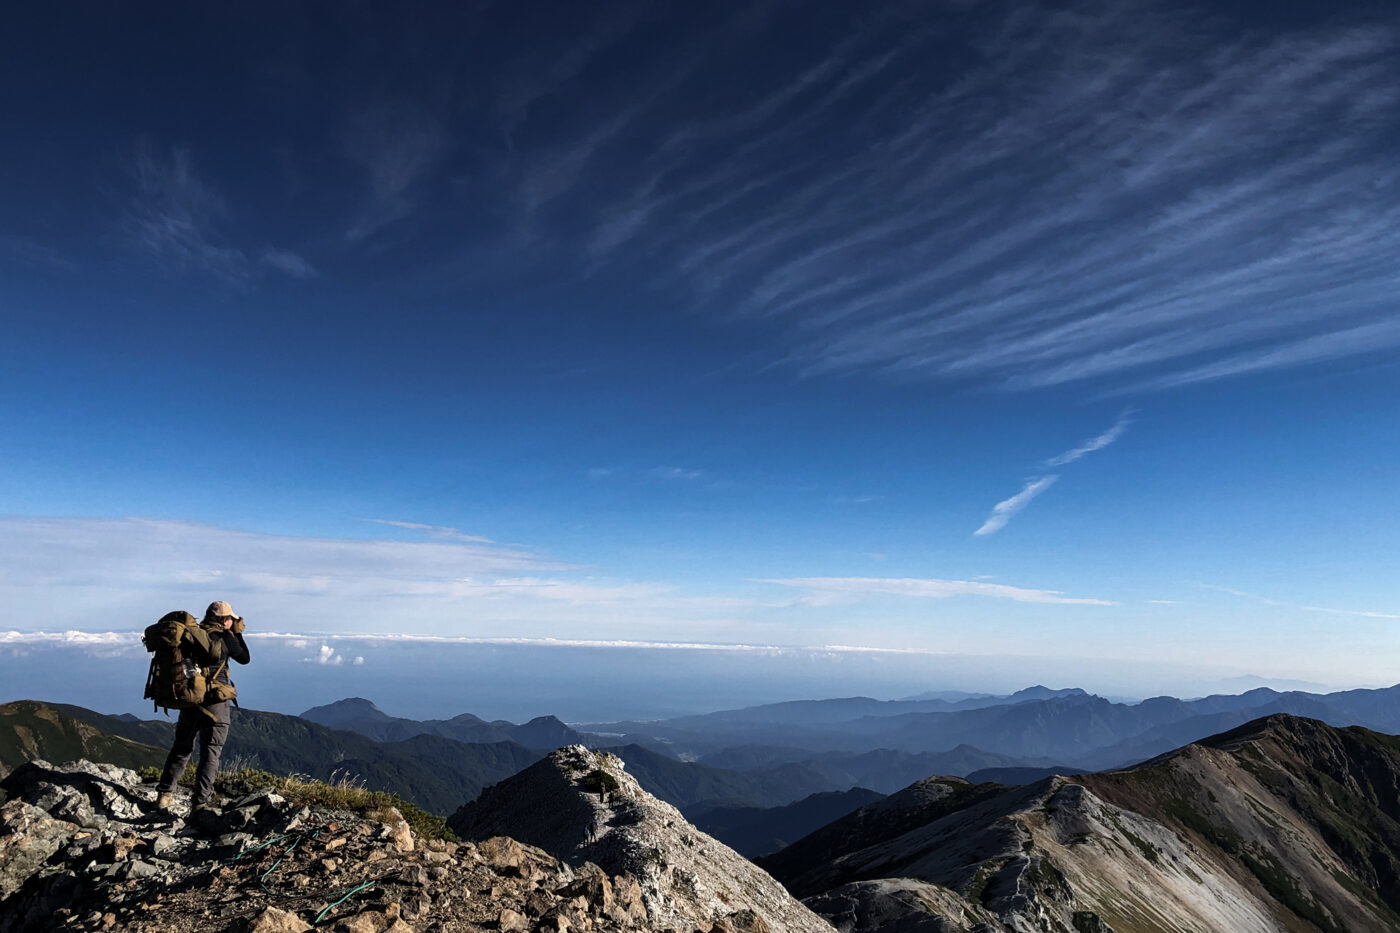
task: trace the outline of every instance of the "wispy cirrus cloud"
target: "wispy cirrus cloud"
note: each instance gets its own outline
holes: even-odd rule
[[[600,632],[681,627],[686,631],[735,630],[754,614],[783,604],[744,596],[688,594],[675,584],[599,577],[592,567],[556,560],[518,546],[499,545],[440,526],[385,521],[427,536],[427,540],[332,538],[267,534],[171,520],[0,517],[0,626],[11,619],[79,629],[91,617],[156,615],[182,603],[202,606],[213,598],[230,599],[245,617],[260,622],[288,617],[334,619],[329,628],[363,630],[395,619],[408,630],[425,631],[552,629],[555,625]]]
[[[307,279],[316,278],[319,274],[318,270],[302,256],[289,250],[272,247],[266,247],[259,253],[259,258],[262,264],[294,278]]]
[[[987,597],[1031,603],[1114,606],[1112,601],[1093,598],[1069,597],[1058,591],[972,581],[923,578],[816,577],[767,579],[760,582],[808,590],[807,604],[819,605],[873,595],[887,595],[939,599],[961,596]]]
[[[243,283],[251,276],[254,267],[242,250],[221,242],[216,227],[227,211],[224,199],[196,173],[190,151],[178,148],[166,155],[147,145],[138,150],[131,164],[136,190],[129,207],[127,225],[138,246],[160,262],[181,271],[192,269],[210,273],[226,281]]]
[[[240,593],[333,595],[341,599],[447,595],[478,592],[496,577],[574,570],[574,565],[548,559],[528,551],[462,539],[441,538],[427,541],[370,540],[276,535],[228,529],[199,523],[140,518],[98,519],[0,517],[0,584],[15,586],[152,588]]]
[[[681,85],[650,105],[668,119],[629,123],[630,146],[571,173],[574,207],[596,218],[583,249],[594,262],[634,263],[643,255],[656,271],[686,282],[701,308],[784,325],[790,364],[806,372],[877,370],[908,377],[969,381],[1016,391],[1092,380],[1110,390],[1149,390],[1383,352],[1400,347],[1392,295],[1400,283],[1391,257],[1400,252],[1400,170],[1391,154],[1400,123],[1400,31],[1392,20],[1307,29],[1241,32],[1225,19],[1204,22],[1160,3],[1025,5],[949,15],[936,30],[893,14],[870,17],[808,58],[726,103],[723,87],[706,89],[725,108],[702,109]],[[763,31],[731,39],[737,56],[766,54]],[[562,151],[594,152],[589,136],[554,143]],[[625,101],[598,102],[617,114]]]
[[[1369,610],[1346,609],[1302,604],[1280,600],[1228,587],[1209,584],[1199,584],[1204,588],[1224,593],[1270,606],[1306,612],[1381,620],[1400,620],[1400,613]]]
[[[135,189],[125,215],[125,228],[137,247],[168,268],[179,272],[192,271],[211,275],[230,284],[248,285],[268,269],[301,279],[316,276],[316,269],[304,258],[286,248],[266,247],[255,255],[229,242],[222,229],[228,214],[227,204],[220,192],[197,173],[190,150],[176,147],[166,154],[145,143],[136,150],[129,166]]]
[[[981,526],[974,532],[974,536],[985,536],[993,534],[1002,529],[1010,520],[1059,479],[1059,474],[1045,474],[1029,479],[1018,493],[995,504],[990,514]],[[1045,468],[1059,468],[1074,462],[1090,453],[1103,449],[1118,440],[1131,422],[1132,411],[1128,410],[1121,414],[1115,423],[1105,431],[1075,447],[1045,461]]]
[[[602,480],[614,478],[638,478],[648,480],[679,481],[694,481],[707,478],[707,473],[702,469],[673,465],[664,465],[637,469],[625,467],[596,467],[588,469],[585,475],[592,480]]]
[[[1131,423],[1132,410],[1123,413],[1113,425],[1101,434],[1087,440],[1082,444],[1046,461],[1044,465],[1048,468],[1058,468],[1074,462],[1088,454],[1103,449],[1118,440]]]
[[[0,258],[10,258],[28,266],[41,267],[63,271],[72,271],[78,269],[78,263],[67,255],[48,245],[30,237],[12,235],[0,235]]]
[[[683,652],[692,651],[775,655],[820,652],[926,655],[943,655],[948,652],[936,649],[847,645],[791,645],[751,643],[497,636],[487,637],[390,632],[328,633],[260,632],[256,635],[260,642],[284,642],[294,649],[306,649],[311,642],[321,642],[316,655],[300,659],[304,662],[337,666],[344,663],[345,656],[329,643],[339,641],[362,645],[398,643],[402,644],[568,648],[630,649]],[[102,650],[132,648],[137,633],[129,631],[92,632],[80,631],[0,631],[0,646],[23,651],[23,646],[68,647]],[[348,662],[354,665],[363,663],[363,656],[355,656]]]
[[[345,141],[345,154],[363,172],[364,188],[357,207],[344,235],[351,243],[363,241],[413,214],[442,161],[451,149],[451,138],[441,120],[417,103],[408,99],[380,100],[356,113]]]
[[[363,521],[419,532],[434,539],[486,544],[493,544],[492,539],[477,535],[466,534],[453,527],[398,520],[378,519],[371,518]]]

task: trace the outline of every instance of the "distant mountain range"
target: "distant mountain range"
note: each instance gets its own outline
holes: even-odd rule
[[[591,723],[579,727],[591,732],[624,736],[626,741],[665,749],[674,756],[746,770],[762,770],[778,762],[827,770],[852,757],[878,750],[915,756],[945,755],[958,750],[969,766],[932,768],[921,773],[965,774],[984,768],[1033,767],[1085,771],[1126,766],[1262,716],[1280,713],[1310,717],[1338,726],[1358,725],[1384,732],[1400,731],[1400,688],[1396,687],[1319,694],[1258,688],[1236,695],[1217,695],[1191,700],[1157,696],[1134,704],[1115,702],[1074,689],[1054,690],[1036,686],[1007,696],[882,701],[864,697],[780,703],[652,722]],[[878,790],[888,789],[863,779],[855,781]],[[989,757],[973,764],[974,753]]]
[[[322,780],[344,780],[393,792],[433,813],[446,814],[478,796],[485,787],[503,780],[540,759],[544,753],[513,742],[464,742],[438,735],[419,734],[397,741],[379,742],[354,732],[333,729],[298,717],[243,708],[236,711],[221,763],[225,770],[252,767],[278,774],[299,774]],[[37,759],[66,761],[84,757],[109,760],[129,767],[162,766],[174,734],[173,722],[103,714],[73,705],[21,701],[0,706],[0,765],[7,770],[22,762]],[[749,774],[680,761],[637,745],[611,749],[650,792],[686,812],[725,806],[764,808],[778,807],[811,794],[833,790],[831,783],[818,775],[779,767],[767,773]]]
[[[448,719],[419,721],[387,715],[366,698],[351,698],[306,711],[301,717],[239,709],[225,752],[224,765],[357,781],[371,788],[392,789],[430,812],[445,814],[538,759],[554,746],[582,745],[614,751],[645,789],[714,829],[717,837],[754,854],[791,840],[808,827],[789,810],[764,815],[812,797],[861,789],[890,795],[932,775],[966,778],[973,783],[1030,784],[1047,777],[1126,767],[1261,717],[1281,713],[1306,716],[1337,726],[1359,725],[1386,733],[1400,732],[1400,687],[1315,694],[1261,689],[1188,701],[1163,696],[1133,704],[1117,703],[1073,689],[1034,687],[1005,696],[935,696],[898,702],[856,698],[788,702],[668,720],[571,726],[550,715],[520,725],[463,714]],[[170,722],[104,714],[61,704],[39,704],[0,718],[0,767],[33,758],[105,757],[130,764],[161,764],[174,730]]]
[[[352,731],[379,742],[403,741],[420,735],[432,735],[468,743],[489,743],[512,742],[531,749],[547,751],[567,745],[592,743],[590,738],[575,731],[553,716],[541,716],[520,725],[501,720],[489,722],[467,712],[449,719],[420,721],[388,716],[364,698],[348,698],[327,705],[315,707],[300,714],[300,718],[334,729]]]

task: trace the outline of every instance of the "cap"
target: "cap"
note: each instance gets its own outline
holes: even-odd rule
[[[227,616],[235,618],[240,618],[233,611],[231,606],[228,602],[220,600],[210,604],[206,613],[206,617],[218,617]]]

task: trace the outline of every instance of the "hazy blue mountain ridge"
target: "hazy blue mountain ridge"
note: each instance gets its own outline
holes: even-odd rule
[[[331,728],[351,731],[381,742],[401,741],[420,735],[433,735],[470,743],[513,742],[535,750],[547,751],[570,744],[596,744],[596,740],[572,729],[554,716],[541,716],[519,725],[503,720],[489,722],[469,713],[460,714],[449,719],[421,721],[386,715],[372,701],[356,697],[305,710],[299,717]]]
[[[648,723],[628,722],[597,726],[651,737],[652,748],[665,748],[669,753],[746,770],[766,769],[776,763],[801,763],[821,770],[836,758],[884,749],[911,755],[945,753],[964,745],[1001,759],[975,764],[960,773],[986,767],[1064,767],[1088,771],[1134,763],[1248,720],[1278,712],[1313,717],[1335,726],[1359,725],[1383,732],[1400,732],[1400,687],[1318,694],[1258,688],[1237,696],[1214,696],[1193,700],[1157,696],[1135,704],[1117,703],[1079,691],[1050,691],[1054,696],[948,711],[909,711],[909,704],[862,699],[786,704]],[[819,722],[816,715],[876,709],[882,714]]]

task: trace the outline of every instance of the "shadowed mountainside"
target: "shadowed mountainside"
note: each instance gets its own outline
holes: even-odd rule
[[[85,758],[105,761],[131,768],[163,764],[167,750],[111,734],[54,706],[30,700],[22,700],[0,705],[0,778],[27,760],[44,759],[64,761]]]
[[[716,807],[695,813],[691,818],[697,828],[719,839],[750,859],[774,852],[858,808],[882,799],[885,795],[863,788],[854,788],[848,791],[818,793],[784,806],[765,809],[750,807]]]
[[[1024,787],[960,786],[943,778],[923,782],[926,802],[901,805],[900,794],[860,809],[759,863],[851,933],[891,933],[936,920],[943,931],[1055,930],[1135,931],[1185,929],[1255,933],[1400,929],[1400,739],[1357,727],[1337,729],[1315,720],[1275,714],[1129,769],[1068,778],[1052,777]]]

